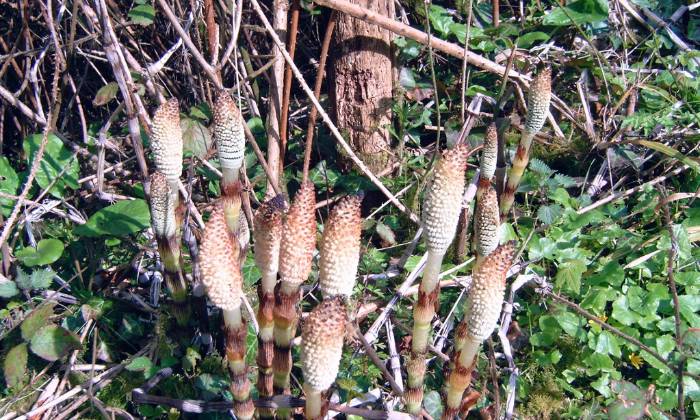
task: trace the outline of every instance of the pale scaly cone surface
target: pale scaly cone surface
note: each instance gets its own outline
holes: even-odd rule
[[[245,124],[240,111],[232,98],[228,92],[222,90],[217,95],[213,112],[213,136],[217,146],[219,158],[223,176],[222,187],[225,195],[228,187],[238,180],[238,174],[244,163],[245,141],[245,134],[243,124]]]
[[[304,389],[306,396],[306,404],[305,417],[310,418],[322,418],[327,410],[327,401],[323,401],[323,395],[336,380],[342,355],[343,343],[347,319],[347,310],[341,296],[326,299],[313,309],[302,325],[301,362],[304,379]]]
[[[154,172],[150,178],[150,192],[151,222],[156,238],[163,268],[163,276],[173,300],[172,310],[178,324],[182,326],[187,325],[190,315],[190,309],[188,301],[187,287],[182,270],[179,237],[175,210],[176,204],[166,176],[160,172]]]
[[[224,210],[221,205],[217,205],[207,222],[201,244],[200,261],[203,282],[211,302],[216,306],[222,309],[224,321],[224,328],[226,339],[226,358],[231,376],[231,390],[234,400],[234,412],[238,418],[247,419],[253,418],[254,406],[250,398],[250,383],[248,379],[248,371],[245,360],[247,327],[241,313],[241,300],[243,296],[242,286],[243,282],[239,258],[240,249],[238,243],[230,233],[225,219]]]
[[[181,175],[183,166],[182,162],[183,158],[183,142],[179,114],[179,104],[177,99],[172,98],[158,108],[155,113],[152,120],[152,131],[150,139],[156,169],[164,174],[172,191],[171,192],[177,203],[178,186],[178,182]]]
[[[362,196],[349,196],[344,198],[334,206],[326,223],[321,246],[319,268],[320,287],[324,297],[341,295],[347,297],[351,296],[355,283],[360,254],[360,241],[362,222],[360,208],[362,200]]]
[[[494,176],[497,164],[498,140],[497,128],[495,123],[491,123],[486,130],[483,147],[480,160],[480,179],[488,180],[490,182]]]
[[[532,141],[535,135],[543,126],[549,111],[549,107],[551,98],[551,68],[547,66],[538,68],[538,74],[534,77],[530,87],[528,98],[528,112],[525,125],[525,129],[522,134],[508,177],[500,202],[500,213],[503,220],[512,207],[514,200],[514,196],[529,160],[529,152]]]
[[[473,274],[473,281],[471,290],[465,306],[465,317],[456,331],[455,343],[460,347],[455,349],[451,358],[454,362],[454,366],[447,379],[445,390],[445,410],[442,419],[451,419],[458,415],[464,392],[470,384],[472,372],[476,362],[476,356],[483,341],[491,335],[496,327],[501,313],[504,297],[506,278],[507,273],[512,264],[515,251],[515,242],[509,242],[499,247],[485,258]]]
[[[499,243],[499,238],[498,233],[500,224],[499,209],[497,195],[495,189],[489,184],[482,195],[477,200],[474,222],[474,233],[476,244],[477,258],[486,256],[495,250]]]
[[[273,375],[272,371],[274,350],[273,334],[274,324],[274,289],[277,279],[278,267],[283,225],[283,217],[286,207],[283,195],[278,195],[262,204],[257,210],[254,217],[255,229],[253,233],[254,241],[254,254],[256,265],[260,271],[262,278],[258,287],[259,304],[257,318],[259,326],[257,362],[258,368],[258,380],[256,384],[260,397],[271,397],[273,393]],[[272,417],[273,411],[271,410],[258,409],[261,417]]]
[[[418,298],[413,310],[413,320],[411,358],[407,365],[407,388],[403,398],[409,412],[414,415],[420,412],[423,397],[424,365],[425,355],[431,331],[431,321],[435,314],[435,307],[439,297],[438,281],[443,258],[456,233],[465,185],[465,176],[469,147],[465,144],[460,144],[449,150],[444,151],[437,164],[424,199],[423,212],[424,236],[428,251],[427,260],[419,289]]]
[[[274,331],[275,354],[273,360],[273,382],[276,393],[289,393],[290,372],[292,365],[290,344],[295,334],[298,321],[297,305],[299,298],[299,287],[308,277],[311,270],[313,254],[315,248],[316,236],[315,206],[316,202],[313,184],[308,182],[303,184],[295,196],[284,223],[279,262],[279,269],[280,281],[275,290]],[[287,417],[285,413],[278,409],[278,416]]]

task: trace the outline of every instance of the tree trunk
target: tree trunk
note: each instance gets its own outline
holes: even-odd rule
[[[386,168],[391,158],[391,140],[388,127],[391,122],[394,78],[393,56],[391,48],[392,33],[373,25],[341,13],[338,18],[329,80],[334,116],[337,125],[357,154],[375,174]],[[394,0],[351,0],[356,4],[391,18],[394,16]]]

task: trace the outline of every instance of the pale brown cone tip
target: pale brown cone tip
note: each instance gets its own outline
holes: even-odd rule
[[[481,256],[486,256],[495,250],[499,242],[499,238],[498,234],[500,222],[499,209],[497,194],[494,188],[489,184],[488,188],[478,199],[474,218],[477,253]]]
[[[240,267],[238,245],[229,232],[224,216],[223,208],[219,205],[215,208],[206,224],[200,248],[200,264],[202,279],[209,297],[214,305],[225,310],[233,310],[240,307],[242,295],[242,286],[243,282]]]
[[[534,133],[538,132],[544,124],[549,108],[551,97],[551,67],[545,66],[544,68],[540,68],[538,72],[532,80],[528,97],[528,112],[526,120],[525,128],[527,132]]]
[[[361,211],[362,196],[347,196],[335,205],[330,215],[325,227],[321,248],[319,266],[320,286],[324,296],[332,296],[336,295],[351,296],[355,283],[360,253],[360,240],[362,224]]]
[[[475,339],[482,341],[489,337],[497,325],[501,312],[504,296],[506,275],[513,262],[513,258],[515,251],[515,242],[511,241],[499,247],[484,259],[473,275],[473,283],[466,304],[465,314],[467,314],[468,335]]]
[[[310,274],[316,239],[315,205],[316,203],[314,187],[312,183],[308,182],[303,184],[295,196],[284,223],[279,264],[279,270],[282,281],[292,285],[299,285],[305,281]]]
[[[444,253],[453,239],[456,231],[462,200],[465,182],[465,175],[469,150],[469,146],[465,144],[460,144],[451,149],[445,151],[438,162],[431,182],[426,193],[422,212],[425,229],[426,242],[429,250],[438,253]]]
[[[173,98],[160,106],[156,111],[152,120],[151,146],[154,156],[155,165],[158,171],[162,172],[171,183],[177,180],[180,176],[182,171],[183,141],[179,118],[179,104],[177,99]]]
[[[220,91],[217,96],[215,103],[213,114],[213,135],[217,145],[220,162],[223,168],[240,168],[243,164],[245,148],[245,134],[243,126],[244,122],[240,111],[231,97],[226,91]]]
[[[150,179],[150,193],[151,215],[151,221],[154,232],[158,238],[172,238],[176,233],[175,204],[172,200],[171,191],[165,175],[160,172],[152,172]]]
[[[282,218],[285,210],[285,206],[283,196],[279,195],[263,203],[256,211],[254,218],[255,229],[253,233],[254,241],[254,249],[256,265],[263,272],[277,272],[282,234],[283,222]]]
[[[324,391],[332,385],[337,376],[341,357],[347,319],[346,307],[340,297],[323,300],[317,307],[313,309],[302,326],[301,361],[305,384],[318,391]]]
[[[497,160],[498,138],[496,125],[492,122],[487,128],[485,135],[483,149],[482,149],[480,165],[480,177],[483,179],[492,179],[494,175],[497,164]]]

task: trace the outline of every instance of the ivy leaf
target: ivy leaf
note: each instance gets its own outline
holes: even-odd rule
[[[22,337],[25,341],[29,342],[38,330],[47,325],[49,319],[53,314],[55,303],[50,302],[42,305],[38,308],[32,311],[22,323],[20,327]]]
[[[580,260],[571,260],[560,264],[556,275],[555,282],[557,288],[567,290],[577,295],[579,294],[581,285],[581,276],[586,270],[586,264]]]
[[[36,248],[30,247],[26,247],[17,251],[14,255],[26,266],[31,267],[39,265],[47,265],[52,263],[59,259],[63,253],[64,247],[63,243],[59,240],[55,239],[43,239],[38,242]]]
[[[109,235],[116,236],[121,236],[141,231],[150,225],[150,213],[147,202],[141,199],[120,201],[112,205],[99,210],[89,218],[86,224],[76,227],[73,231],[79,235],[89,237],[96,237]]]
[[[33,352],[40,357],[48,361],[56,361],[63,357],[73,350],[77,350],[81,348],[81,344],[79,338],[73,333],[59,326],[51,324],[43,327],[34,334],[31,340],[30,347]]]
[[[128,14],[129,17],[132,22],[143,26],[147,26],[152,24],[155,18],[155,11],[154,7],[148,4],[141,4],[131,9]]]
[[[26,372],[28,356],[27,345],[26,343],[22,343],[15,346],[7,353],[3,366],[3,371],[6,383],[9,389],[15,387],[23,383],[26,376]]]
[[[41,188],[46,188],[53,183],[53,185],[49,191],[52,195],[58,198],[62,198],[67,188],[78,189],[79,164],[72,152],[64,146],[62,141],[58,137],[53,134],[49,134],[43,158],[39,165],[35,180]],[[43,136],[42,134],[34,134],[27,137],[23,144],[24,153],[27,158],[27,163],[30,168],[33,164],[34,158],[40,146]]]
[[[7,194],[16,195],[19,185],[19,178],[15,171],[10,164],[6,156],[0,156],[0,192]],[[15,200],[8,198],[0,198],[0,212],[5,216],[9,216],[14,205]]]

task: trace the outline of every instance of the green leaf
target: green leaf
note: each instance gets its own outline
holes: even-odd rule
[[[49,134],[43,158],[39,165],[35,180],[41,188],[47,188],[55,179],[55,182],[49,191],[54,196],[58,198],[62,198],[66,188],[78,189],[79,164],[72,152],[64,146],[62,141],[58,137],[53,134]],[[34,134],[27,137],[23,144],[24,153],[27,158],[29,167],[33,165],[34,158],[40,146],[43,136],[42,134]]]
[[[93,214],[88,220],[86,224],[76,227],[73,231],[79,235],[89,237],[97,237],[106,235],[121,236],[141,231],[150,225],[150,213],[147,202],[141,199],[134,200],[124,200],[102,209]]]
[[[20,327],[22,337],[25,341],[29,342],[38,330],[47,325],[50,318],[53,314],[55,303],[49,302],[32,311],[22,323]]]
[[[444,36],[450,35],[450,27],[454,22],[452,16],[448,13],[446,9],[440,6],[435,5],[431,5],[429,12],[429,17],[431,25],[435,30]]]
[[[567,4],[566,6],[558,6],[545,16],[543,22],[546,25],[561,26],[567,26],[575,24],[579,25],[599,22],[607,19],[608,15],[608,4],[607,0],[577,0]]]
[[[10,388],[17,386],[23,383],[26,376],[26,372],[28,356],[27,345],[26,343],[22,343],[13,347],[7,354],[4,362],[3,369],[6,385]]]
[[[635,143],[637,143],[657,151],[664,154],[668,156],[679,160],[683,163],[689,166],[695,170],[695,171],[700,172],[700,162],[699,164],[695,158],[691,158],[672,148],[668,146],[661,143],[650,141],[645,140],[641,140]]]
[[[93,101],[93,106],[101,106],[105,105],[115,98],[119,88],[117,82],[110,82],[98,90]]]
[[[572,313],[568,312],[562,312],[556,315],[556,319],[559,324],[564,331],[568,334],[581,340],[581,339],[585,338],[585,332],[583,328],[586,325],[584,319]]]
[[[541,221],[546,225],[550,225],[560,217],[563,213],[563,208],[557,204],[552,204],[554,205],[542,206],[538,209],[537,218]]]
[[[656,348],[658,352],[661,356],[666,357],[674,350],[676,344],[673,337],[669,335],[663,335],[656,338]]]
[[[442,400],[440,396],[439,392],[433,390],[426,393],[424,398],[423,405],[426,411],[430,414],[432,418],[441,418],[443,411]]]
[[[643,391],[639,389],[636,385],[626,381],[619,381],[613,380],[610,386],[612,391],[615,395],[615,402],[608,407],[608,419],[618,419],[631,420],[645,418],[645,413],[646,399]]]
[[[40,269],[33,271],[30,277],[31,289],[44,289],[48,288],[51,284],[56,274],[52,269],[48,267],[44,269]]]
[[[143,26],[147,26],[153,23],[155,16],[155,10],[152,5],[146,4],[141,4],[131,9],[128,14],[129,17],[132,22]]]
[[[183,369],[187,371],[191,371],[195,369],[199,360],[201,360],[201,356],[196,349],[192,347],[188,347],[185,355],[182,359],[182,363]]]
[[[599,334],[596,346],[596,352],[603,354],[609,354],[617,358],[621,357],[621,351],[618,343],[616,337],[607,331],[603,331]]]
[[[556,288],[567,290],[575,294],[580,292],[582,274],[586,271],[586,264],[580,260],[570,260],[559,265],[555,280]]]
[[[227,379],[219,375],[214,375],[206,373],[198,375],[194,382],[195,387],[201,391],[201,398],[208,401],[217,398],[223,391],[227,389],[229,385]]]
[[[589,278],[588,282],[589,284],[604,285],[609,285],[617,287],[621,286],[625,276],[624,271],[618,262],[614,261],[611,261],[604,266],[601,271],[598,272]]]
[[[613,308],[611,318],[619,322],[623,325],[630,326],[639,320],[639,316],[630,309],[628,304],[627,295],[620,295],[613,303]]]
[[[536,31],[534,32],[530,32],[524,35],[517,38],[516,43],[519,48],[523,48],[528,49],[534,44],[539,41],[547,41],[551,38],[547,33],[541,32]]]
[[[150,369],[153,365],[152,361],[148,357],[142,356],[134,359],[128,364],[125,367],[126,370],[133,372],[140,372],[145,371]]]
[[[59,259],[63,253],[64,247],[63,243],[59,240],[55,239],[43,239],[38,242],[36,248],[30,247],[26,247],[17,251],[14,255],[26,266],[31,267],[39,265],[47,265],[52,263]]]
[[[16,196],[19,185],[19,178],[15,171],[10,164],[8,159],[4,156],[0,156],[0,192]],[[14,205],[15,200],[7,198],[0,197],[0,212],[5,216],[9,216]]]
[[[183,148],[185,152],[189,152],[202,160],[207,154],[208,149],[212,146],[212,137],[209,129],[200,122],[198,120],[187,117],[183,117],[180,121],[182,131],[183,143]]]
[[[31,290],[32,288],[31,276],[19,267],[15,279],[15,281],[18,287],[23,290]]]
[[[1,275],[0,276],[0,298],[8,299],[18,294],[19,290],[15,282],[8,279]]]
[[[246,257],[242,268],[242,272],[245,286],[250,287],[254,285],[261,277],[261,274],[259,269],[255,263],[254,256],[250,252]]]
[[[63,357],[73,350],[77,350],[81,348],[81,344],[79,338],[73,333],[59,326],[51,324],[43,327],[33,335],[30,345],[31,350],[40,357],[48,361],[56,361]]]

